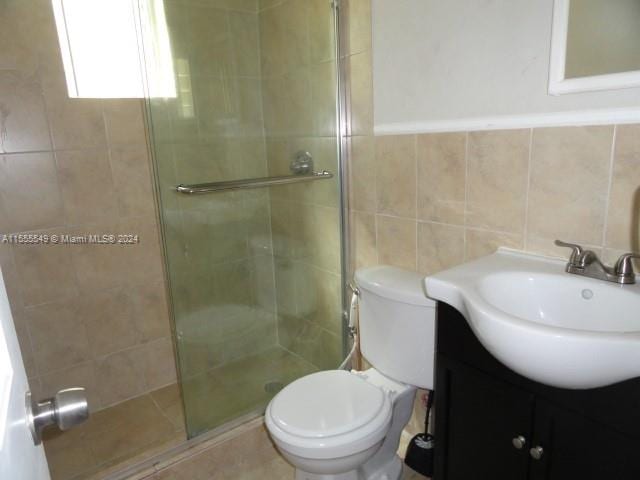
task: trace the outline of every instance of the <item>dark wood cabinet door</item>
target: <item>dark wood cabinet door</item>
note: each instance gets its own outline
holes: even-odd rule
[[[543,400],[537,400],[533,443],[542,447],[544,451],[541,460],[531,460],[531,480],[601,480],[605,479],[618,480],[640,480],[640,440],[628,436],[612,428],[562,408],[557,407]]]
[[[526,480],[529,461],[530,435],[533,419],[533,395],[485,375],[440,355],[438,359],[436,413],[437,462],[435,480]],[[519,450],[513,446],[512,440],[520,435],[526,439],[525,447]]]

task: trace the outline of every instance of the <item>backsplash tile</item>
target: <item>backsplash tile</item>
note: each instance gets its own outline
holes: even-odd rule
[[[614,126],[599,126],[594,127],[543,128],[534,130],[531,155],[531,171],[528,222],[528,234],[552,241],[556,238],[583,244],[602,245],[609,181]]]
[[[523,246],[523,239],[521,235],[501,232],[497,232],[467,228],[465,234],[465,261],[469,261],[495,252],[500,247],[505,247],[522,250]]]
[[[458,264],[465,255],[465,232],[463,226],[450,225],[438,223],[427,223],[419,222],[418,225],[417,255],[418,259],[417,270],[423,272],[433,272],[449,268]]]
[[[352,257],[353,267],[357,268],[375,265],[378,263],[378,259],[376,225],[376,218],[375,214],[357,211],[351,211],[351,225]]]
[[[529,159],[530,130],[508,130],[504,131],[472,132],[469,135],[467,163],[467,175],[466,225],[474,227],[506,232],[521,233],[524,227]]]
[[[375,151],[374,138],[365,136],[349,137],[349,159],[350,163],[349,168],[351,175],[351,182],[349,190],[351,205],[354,210],[372,212],[376,212],[376,184],[375,180],[376,176],[375,163]]]
[[[417,189],[418,193],[417,214],[419,220],[438,222],[459,225],[464,225],[466,163],[467,133],[422,134],[417,136],[417,148],[418,176]]]
[[[416,218],[416,136],[406,135],[408,136],[391,136],[377,137],[375,143],[375,168],[376,178],[381,180],[376,183],[377,213],[409,218]]]
[[[603,255],[610,263],[623,251],[639,251],[640,185],[640,125],[539,128],[516,130],[377,136],[370,150],[361,149],[352,160],[350,171],[353,267],[386,263],[430,274],[490,253],[502,246],[540,254],[566,258],[569,252],[552,244],[556,238],[580,243]],[[416,140],[417,173],[417,219],[411,206],[416,179],[409,175],[412,165],[411,144]],[[376,166],[375,180],[367,168],[373,161]],[[409,240],[415,232],[418,240]],[[378,200],[372,204],[374,194]]]
[[[616,139],[610,197],[608,203],[606,240],[604,245],[616,249],[631,249],[640,252],[639,228],[640,214],[640,125],[623,125],[616,128]]]
[[[388,216],[384,215],[377,215],[376,221],[377,227],[378,260],[380,264],[385,264],[407,269],[412,270],[416,270],[416,257],[417,247],[416,243],[417,233],[417,224],[415,220]]]

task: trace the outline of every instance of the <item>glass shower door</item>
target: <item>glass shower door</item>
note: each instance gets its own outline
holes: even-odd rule
[[[190,437],[251,414],[261,413],[272,396],[290,381],[320,369],[336,368],[342,358],[341,208],[336,130],[336,70],[333,18],[330,1],[193,0],[166,1],[162,4],[170,38],[176,96],[149,99],[148,109],[168,277],[173,310],[177,355],[188,431]],[[192,195],[178,192],[175,186],[289,175],[292,160],[307,153],[312,157],[314,171],[332,171],[334,178],[276,186]],[[158,73],[148,68],[149,77]]]

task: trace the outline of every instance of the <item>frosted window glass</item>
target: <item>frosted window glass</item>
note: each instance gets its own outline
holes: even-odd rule
[[[154,97],[175,97],[175,85],[170,44],[162,0],[52,0],[69,93],[69,97],[86,98],[143,98],[148,94]],[[146,85],[147,71],[152,82]]]

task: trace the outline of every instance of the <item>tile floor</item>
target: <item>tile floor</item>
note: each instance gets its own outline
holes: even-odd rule
[[[52,480],[77,480],[90,478],[117,466],[144,460],[186,440],[182,406],[178,386],[174,384],[94,413],[85,424],[66,432],[50,429],[45,432],[44,444]]]
[[[294,480],[294,469],[278,453],[265,430],[264,425],[260,422],[251,429],[247,429],[242,433],[185,458],[176,463],[159,469],[155,472],[136,478],[147,480]],[[427,478],[405,467],[401,480],[418,480]]]
[[[187,436],[179,387],[174,384],[97,412],[91,415],[89,421],[77,428],[63,433],[53,430],[47,430],[44,443],[53,480],[98,480],[115,471],[151,458],[185,441]],[[265,351],[229,363],[184,381],[185,401],[191,436],[210,430],[251,412],[260,412],[277,391],[264,389],[267,384],[274,383],[284,385],[302,376],[317,370],[313,365],[279,347],[274,347]]]
[[[150,459],[184,442],[187,436],[179,387],[174,384],[94,413],[86,423],[68,432],[47,431],[44,443],[53,480],[97,480],[128,466]],[[236,361],[185,381],[184,387],[187,394],[187,411],[192,432],[208,430],[247,413],[263,408],[276,391],[265,391],[265,385],[271,382],[286,383],[316,370],[314,366],[281,348],[277,347]],[[294,479],[294,469],[278,454],[260,420],[256,420],[169,459],[164,459],[149,471],[135,475],[131,480],[265,480]],[[425,478],[406,468],[402,480],[416,480]]]

